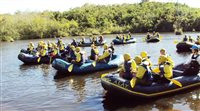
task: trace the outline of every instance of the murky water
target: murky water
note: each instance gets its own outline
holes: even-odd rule
[[[1,43],[1,49],[0,53],[1,57],[0,61],[1,65],[1,106],[1,110],[12,111],[42,111],[40,110],[47,111],[86,111],[93,110],[91,111],[102,110],[137,110],[142,111],[153,110],[157,111],[172,110],[185,110],[189,111],[192,110],[196,111],[200,111],[200,87],[193,90],[187,91],[177,95],[172,95],[165,97],[155,99],[147,100],[128,100],[121,98],[113,97],[106,94],[100,83],[100,75],[109,71],[100,72],[79,76],[74,75],[65,77],[61,79],[53,79],[56,74],[56,70],[51,67],[51,65],[23,65],[23,63],[16,58],[20,50],[21,49],[26,47],[30,41],[36,43],[40,40],[24,40],[22,41],[18,41],[11,43]],[[155,43],[146,43],[142,41],[142,37],[144,37],[144,34],[138,34],[134,35],[137,39],[137,43],[133,44],[123,45],[119,45],[115,47],[116,53],[121,54],[129,52],[132,56],[136,56],[142,51],[146,51],[150,54],[152,62],[157,64],[157,60],[159,55],[159,50],[164,47],[172,57],[176,64],[183,62],[188,56],[188,54],[180,54],[176,53],[176,49],[175,45],[173,41],[182,38],[182,36],[176,36],[172,33],[162,33],[163,38],[161,42]],[[114,37],[114,35],[110,35],[105,38],[109,43]],[[199,33],[187,33],[195,37]],[[85,51],[89,53],[91,48],[84,48]],[[72,40],[65,38],[64,41],[66,43]],[[51,41],[56,41],[53,39],[47,39]],[[99,47],[101,51],[103,47]]]

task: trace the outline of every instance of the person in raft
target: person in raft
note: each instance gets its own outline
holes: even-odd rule
[[[109,48],[110,48],[112,52],[112,57],[114,55],[115,47],[114,49],[114,44],[115,43],[111,42]]]
[[[145,51],[144,51],[140,53],[140,55],[142,58],[142,62],[147,61],[148,61],[150,68],[152,65],[152,63],[150,59],[149,60],[150,56],[147,55],[149,54]]]
[[[28,53],[34,55],[34,45],[31,41],[28,46],[27,51]]]
[[[188,38],[186,34],[183,39],[184,42],[188,41]]]
[[[120,74],[119,72],[120,77],[124,78],[125,79],[130,80],[134,77],[136,76],[136,72],[137,66],[135,61],[131,58],[130,54],[127,53],[123,55],[124,59],[124,63],[122,69],[120,69]]]
[[[81,37],[81,39],[79,43],[80,44],[84,44],[85,42],[85,38],[83,37]]]
[[[98,59],[99,51],[97,47],[93,44],[91,46],[91,53],[90,58],[91,60],[95,60],[96,61]]]
[[[172,69],[173,67],[169,60],[166,56],[162,55],[159,57],[159,61],[160,65],[159,63],[159,68],[157,68],[153,69],[154,74],[155,72],[154,77],[154,81],[160,83],[167,83],[171,82],[167,79],[171,79],[173,76],[173,71]]]
[[[75,47],[79,46],[78,45],[78,44],[75,38],[73,38],[72,41],[71,45],[73,45]]]
[[[145,86],[150,86],[153,82],[153,75],[149,65],[150,64],[149,61],[145,60],[142,60],[142,57],[138,56],[136,56],[135,59],[136,62],[138,66],[137,65],[136,80],[136,84],[139,84]]]
[[[185,68],[186,68],[183,73],[183,75],[197,75],[199,72],[200,68],[199,67],[200,63],[200,59],[199,54],[200,56],[199,51],[199,46],[197,45],[193,45],[191,49],[192,49],[192,53],[190,57],[184,64]]]
[[[112,53],[110,48],[109,48],[107,44],[104,44],[103,49],[104,47],[103,55],[99,56],[97,60],[97,62],[103,63],[107,63],[111,60],[112,56],[112,54],[110,53]]]
[[[160,56],[162,56],[162,55],[167,57],[169,61],[172,66],[173,68],[174,66],[174,62],[171,57],[172,56],[170,56],[167,54],[165,49],[163,48],[161,49],[160,50]],[[158,61],[158,65],[162,64],[161,63],[159,58]]]
[[[76,47],[75,52],[75,59],[72,59],[71,63],[76,65],[81,66],[85,61],[83,54],[81,51],[80,47]]]

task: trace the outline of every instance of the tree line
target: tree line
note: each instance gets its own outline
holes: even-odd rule
[[[185,31],[194,31],[192,30],[200,31],[200,9],[190,7],[184,4],[150,2],[143,3],[130,4],[112,5],[98,5],[86,4],[81,7],[74,8],[64,12],[42,11],[44,12],[17,12],[14,14],[0,14],[0,41],[6,41],[20,39],[28,39],[45,38],[49,38],[61,36],[76,36],[106,34],[112,34],[132,32],[132,33],[137,32],[157,31],[160,32],[173,32],[177,27],[181,27]]]

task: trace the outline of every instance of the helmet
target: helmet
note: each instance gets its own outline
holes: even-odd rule
[[[198,51],[199,47],[198,45],[194,45],[190,48],[193,49],[197,49]]]
[[[108,48],[108,45],[106,44],[104,44],[103,48],[106,49]]]
[[[159,58],[159,64],[164,62],[168,61],[168,60],[167,56],[161,55]]]
[[[81,50],[80,47],[76,47],[75,51],[76,49],[76,52],[79,52]]]
[[[142,60],[141,56],[136,56],[134,59],[136,63],[137,64],[141,64]]]
[[[127,53],[122,56],[124,56],[124,60],[127,61],[131,59],[131,58],[130,54]]]
[[[73,45],[71,45],[71,49],[74,50],[75,48],[75,46]]]
[[[148,54],[146,53],[148,52],[144,51],[140,53],[140,55],[142,58],[146,58]]]

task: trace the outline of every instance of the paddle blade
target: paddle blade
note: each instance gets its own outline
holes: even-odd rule
[[[159,39],[162,39],[164,37],[160,36],[159,35]]]
[[[132,78],[130,82],[131,87],[134,88],[136,83],[136,78]]]
[[[179,41],[178,40],[174,40],[174,44],[177,44]]]
[[[96,61],[95,61],[93,62],[92,63],[93,67],[96,67]]]
[[[169,79],[171,82],[180,87],[182,87],[182,84],[178,81],[174,79]]]
[[[161,73],[160,72],[160,71],[159,67],[157,67],[152,70],[152,71],[157,74]]]
[[[73,64],[72,64],[68,67],[68,71],[71,72],[73,69]]]
[[[101,78],[102,78],[106,76],[107,75],[109,74],[107,73],[103,74],[102,73]]]
[[[40,62],[41,58],[40,56],[37,60],[38,64]]]

